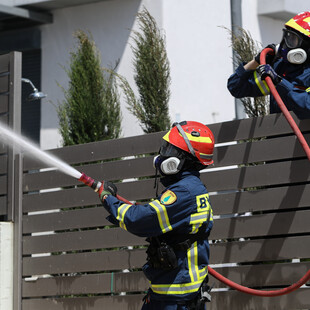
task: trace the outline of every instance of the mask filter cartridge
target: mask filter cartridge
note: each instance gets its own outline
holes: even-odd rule
[[[161,173],[161,174],[168,175],[175,174],[179,172],[179,171],[178,167],[180,163],[180,159],[179,159],[176,157],[171,157],[165,158],[159,155],[155,157],[153,163],[154,167],[157,167]]]
[[[305,62],[307,58],[307,54],[304,49],[298,48],[296,49],[290,50],[287,54],[287,59],[290,63],[295,64],[301,64]]]

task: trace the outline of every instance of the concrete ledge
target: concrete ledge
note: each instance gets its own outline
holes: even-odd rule
[[[302,0],[261,0],[257,1],[257,2],[257,9],[258,15],[272,18],[286,21],[293,17],[299,13],[305,11],[310,11],[309,2]]]

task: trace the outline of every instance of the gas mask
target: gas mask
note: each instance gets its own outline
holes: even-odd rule
[[[164,142],[161,147],[159,151],[159,155],[155,156],[153,162],[153,167],[159,171],[161,175],[165,176],[166,175],[170,175],[178,173],[182,168],[184,161],[184,155],[182,151],[168,142]]]
[[[161,155],[156,155],[158,156],[154,157],[153,164],[154,168],[158,170],[159,171],[161,175],[170,175],[178,173],[181,169],[180,162],[181,164],[181,160],[179,158],[175,157],[165,157]]]
[[[302,64],[307,60],[309,48],[310,48],[309,43],[305,42],[305,41],[302,36],[295,32],[291,30],[287,29],[283,29],[283,37],[281,42],[277,51],[286,63],[287,62],[294,64]]]

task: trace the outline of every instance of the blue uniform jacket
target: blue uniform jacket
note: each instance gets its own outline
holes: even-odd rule
[[[280,58],[273,66],[278,75],[282,77],[282,81],[276,86],[276,89],[287,108],[292,111],[301,119],[310,118],[310,69],[309,65],[296,65],[284,62]],[[267,95],[271,92],[265,81],[262,81],[256,71],[243,69],[244,63],[239,65],[234,74],[229,77],[227,85],[228,89],[233,96],[237,98],[263,96]],[[270,94],[270,113],[277,113],[281,112],[274,97]]]
[[[144,205],[135,205],[125,204],[117,199],[113,196],[108,196],[105,200],[103,204],[106,209],[111,215],[109,220],[114,223],[118,222],[119,226],[136,235],[143,237],[149,237],[160,236],[169,232],[167,236],[169,244],[177,244],[180,240],[180,234],[195,234],[202,225],[207,223],[209,217],[209,223],[206,229],[206,233],[211,231],[213,224],[212,210],[209,201],[209,196],[205,187],[200,180],[199,176],[199,172],[194,171],[190,172],[182,172],[173,177],[166,177],[160,181],[167,187],[159,196],[158,198]],[[176,255],[178,260],[178,268],[171,270],[166,270],[156,269],[152,267],[147,262],[143,267],[144,272],[150,282],[151,293],[153,299],[167,300],[175,301],[182,300],[190,300],[195,297],[201,284],[207,275],[207,268],[209,260],[209,248],[208,239],[195,241],[187,251],[176,251]]]

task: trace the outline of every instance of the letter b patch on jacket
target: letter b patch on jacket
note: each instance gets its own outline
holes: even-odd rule
[[[209,201],[209,194],[207,193],[202,195],[196,196],[197,212],[201,212],[206,211],[211,207]]]

